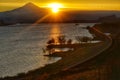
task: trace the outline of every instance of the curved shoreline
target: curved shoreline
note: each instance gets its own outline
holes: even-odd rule
[[[70,66],[68,65],[66,66],[66,65],[60,64],[58,65],[58,67],[54,66],[54,65],[57,65],[58,63],[61,63],[61,61],[59,61],[57,63],[54,63],[50,65],[47,65],[47,68],[46,69],[44,68],[38,70],[38,71],[42,70],[41,72],[38,72],[40,76],[40,74],[49,72],[50,75],[51,73],[53,74],[61,71],[68,70],[69,68],[71,68],[79,64],[83,63],[87,61],[90,59],[100,54],[102,52],[110,47],[112,43],[112,39],[109,36],[107,36],[103,33],[98,31],[96,31],[97,32],[97,34],[100,34],[100,36],[105,38],[105,41],[104,42],[106,43],[104,44],[104,49],[102,48],[102,50],[101,49],[100,52],[95,55],[94,56],[92,55],[92,56],[90,56],[86,59],[77,63],[75,63],[73,61],[74,65],[73,64],[69,64],[73,66]],[[23,76],[24,76],[28,74],[28,75],[32,73],[32,74],[34,74],[34,71],[31,72],[31,71],[26,74],[23,74]],[[56,67],[58,70],[54,70],[54,71],[52,71]],[[92,48],[96,48],[93,46]],[[79,52],[79,50],[75,52]],[[51,66],[50,68],[48,68],[49,66]],[[37,72],[37,70],[35,70],[35,72]],[[58,69],[58,68],[61,68],[61,69]],[[19,79],[20,77],[17,78]],[[78,62],[79,60],[77,60]],[[67,63],[69,63],[69,61]],[[60,65],[61,67],[59,67]],[[43,69],[45,69],[45,70],[43,70]],[[46,71],[48,69],[48,71]],[[51,69],[50,71],[49,69]],[[63,60],[65,60],[63,59]],[[65,66],[63,67],[63,66]],[[64,67],[66,67],[64,68]],[[42,71],[44,71],[42,72]],[[99,47],[99,46],[98,46]],[[91,48],[90,48],[91,49]],[[75,54],[75,53],[74,53]],[[69,57],[68,57],[69,58]],[[52,66],[51,65],[52,65]],[[51,71],[52,71],[52,72]],[[17,76],[16,76],[17,77]],[[13,77],[14,78],[14,77]]]
[[[93,58],[101,53],[109,48],[112,44],[112,38],[111,37],[106,35],[98,30],[92,27],[93,28],[89,28],[91,29],[95,32],[93,33],[96,33],[103,37],[104,37],[105,40],[103,41],[106,42],[106,46],[104,46],[104,47],[101,51],[94,55],[92,55],[82,61],[79,62],[73,65],[72,65],[69,67],[65,69],[62,69],[64,70],[62,71],[67,70],[73,67],[81,64]]]

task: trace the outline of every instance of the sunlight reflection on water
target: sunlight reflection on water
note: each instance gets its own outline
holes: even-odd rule
[[[11,25],[8,27],[0,27],[0,77],[5,76],[12,76],[22,72],[28,72],[29,70],[33,70],[38,68],[41,67],[45,66],[47,64],[53,63],[61,59],[62,58],[57,58],[53,57],[49,58],[50,57],[46,57],[42,56],[45,54],[42,52],[42,48],[46,46],[46,42],[51,38],[53,37],[56,38],[56,36],[62,35],[64,34],[69,39],[75,39],[73,38],[77,35],[84,35],[91,36],[88,31],[79,27],[76,28],[75,24],[71,23],[65,23],[67,24],[62,23],[60,24],[41,24],[34,26],[29,29],[26,29],[30,27],[26,27],[31,25],[27,24]],[[94,24],[90,24],[84,23],[86,24],[79,23],[85,26],[89,25],[93,25]]]

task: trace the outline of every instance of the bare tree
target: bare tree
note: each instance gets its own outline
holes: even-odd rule
[[[80,43],[84,42],[87,43],[87,42],[92,40],[92,38],[90,37],[84,36],[80,37],[82,36],[77,36],[75,37],[78,42]]]

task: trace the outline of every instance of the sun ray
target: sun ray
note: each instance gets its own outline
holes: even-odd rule
[[[62,4],[58,3],[51,3],[47,6],[50,8],[51,8],[53,13],[58,13],[60,8],[64,7],[63,6]]]

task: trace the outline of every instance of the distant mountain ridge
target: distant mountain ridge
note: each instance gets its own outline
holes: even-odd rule
[[[4,12],[0,12],[0,24],[9,24],[24,23],[33,23],[45,16],[51,13],[50,9],[48,8],[41,8],[32,3],[27,3],[27,4],[23,6],[13,10]],[[64,11],[66,10],[60,12],[61,15],[59,17],[63,18],[61,20],[56,17],[56,18],[52,15],[51,15],[48,17],[47,17],[40,22],[96,22],[100,19],[98,18],[101,17],[112,15],[115,14],[116,16],[120,16],[120,11],[66,11],[68,10]]]
[[[19,8],[13,10],[0,13],[0,20],[4,20],[2,21],[8,24],[15,23],[32,22],[33,22],[44,15],[45,15],[45,14],[48,10],[41,8],[40,8],[37,6],[31,3],[29,3]]]

